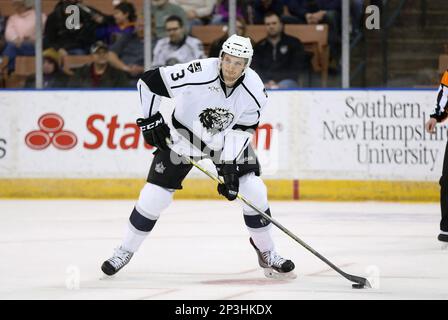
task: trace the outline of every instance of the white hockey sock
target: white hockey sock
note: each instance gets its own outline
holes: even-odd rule
[[[129,220],[121,247],[123,249],[132,252],[136,252],[139,248],[146,237],[151,231],[159,217],[162,211],[168,207],[172,201],[173,194],[174,193],[166,189],[150,183],[147,183],[142,189],[138,200]]]
[[[262,228],[265,230],[258,230],[254,231],[254,229],[248,228],[250,235],[258,249],[262,252],[275,250],[275,247],[274,242],[271,235],[271,225],[270,225],[265,228]]]
[[[271,234],[270,230],[272,226],[271,224],[267,225],[265,220],[263,221],[262,217],[255,211],[244,203],[242,203],[245,222],[252,239],[259,250],[262,252],[274,250],[275,246]],[[256,206],[266,213],[269,207],[267,197],[267,190],[261,178],[252,173],[250,173],[240,178],[240,186],[239,190],[244,197]]]

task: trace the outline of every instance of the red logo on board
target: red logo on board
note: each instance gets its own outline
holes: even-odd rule
[[[25,138],[25,142],[30,149],[38,150],[42,150],[46,148],[51,144],[58,149],[65,150],[72,149],[77,143],[77,137],[72,131],[63,130],[64,124],[64,120],[60,115],[53,113],[48,113],[41,116],[38,121],[39,130],[32,131],[27,134]]]

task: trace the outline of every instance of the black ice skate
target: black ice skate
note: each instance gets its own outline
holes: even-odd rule
[[[447,250],[448,248],[448,232],[444,232],[442,230],[438,236],[438,240],[442,243],[441,249],[443,250]]]
[[[263,268],[264,273],[267,278],[280,279],[293,279],[297,277],[293,271],[295,267],[294,263],[290,260],[285,259],[278,255],[275,251],[271,251],[261,252],[255,245],[251,237],[250,242],[254,248],[257,254],[258,258],[259,265]]]
[[[125,250],[120,247],[115,249],[114,254],[114,255],[103,263],[101,267],[102,270],[106,275],[111,276],[118,272],[121,269],[127,264],[128,264],[131,259],[133,255],[133,253]]]
[[[438,239],[439,241],[448,243],[448,232],[441,232],[438,237]]]

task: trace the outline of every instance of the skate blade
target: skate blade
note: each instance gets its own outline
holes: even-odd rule
[[[297,277],[297,276],[293,271],[285,273],[280,273],[276,271],[271,268],[263,268],[264,274],[267,278],[281,280],[296,279]]]

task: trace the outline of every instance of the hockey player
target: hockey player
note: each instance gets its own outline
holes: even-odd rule
[[[137,83],[144,118],[139,118],[137,122],[147,143],[157,147],[149,172],[147,181],[131,214],[124,239],[111,258],[103,263],[102,270],[106,275],[113,275],[127,264],[156,223],[162,211],[167,208],[172,201],[174,190],[183,188],[181,183],[192,168],[191,164],[180,161],[178,154],[199,158],[211,158],[225,183],[218,185],[218,192],[229,200],[235,200],[239,191],[249,200],[270,215],[266,188],[260,177],[260,166],[250,144],[252,133],[257,127],[262,113],[267,101],[267,94],[262,82],[256,72],[249,68],[253,53],[250,39],[233,35],[224,42],[219,58],[203,59],[147,71]],[[250,242],[257,254],[259,263],[268,278],[295,278],[293,261],[282,258],[276,251],[270,231],[272,224],[243,203],[244,221],[250,233]],[[171,122],[167,123],[158,110],[162,97],[175,98],[175,109],[171,117]],[[168,143],[167,138],[172,140],[172,144]]]
[[[441,214],[442,216],[440,226],[441,230],[437,240],[448,243],[448,142],[445,150],[442,175],[439,181],[441,188],[440,194]],[[425,126],[428,133],[433,133],[435,130],[436,124],[445,120],[448,116],[448,69],[444,74],[442,78],[437,97],[436,107],[434,113],[430,115],[430,117]]]

